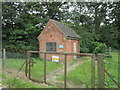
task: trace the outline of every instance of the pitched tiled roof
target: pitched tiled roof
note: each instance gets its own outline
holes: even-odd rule
[[[55,20],[51,19],[49,19],[53,21],[56,26],[60,29],[60,31],[66,35],[66,37],[70,37],[77,38],[82,38],[78,36],[75,32],[76,31],[74,31],[69,27]]]

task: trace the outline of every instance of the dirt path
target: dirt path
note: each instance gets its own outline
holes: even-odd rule
[[[64,64],[63,67],[56,70],[52,72],[46,76],[48,82],[49,81],[56,79],[59,75],[63,75],[64,73]],[[68,74],[71,70],[72,71],[78,66],[84,62],[83,60],[78,60],[77,62],[72,65],[69,64],[71,63],[67,64],[67,72]]]
[[[64,64],[63,67],[56,70],[47,75],[46,78],[47,82],[52,84],[56,84],[60,86],[61,87],[63,87],[64,83],[64,81],[60,81],[56,79],[61,75],[64,75]],[[89,61],[79,60],[73,64],[69,63],[67,65],[67,74],[74,70],[77,66],[82,65],[84,63],[90,61],[88,60]],[[67,81],[67,86],[70,88],[85,88],[85,85],[77,86],[72,83],[68,83]]]

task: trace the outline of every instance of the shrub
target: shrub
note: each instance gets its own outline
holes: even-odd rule
[[[88,53],[89,52],[89,48],[81,47],[80,50],[82,53]]]
[[[96,47],[95,48],[93,52],[96,54],[98,53],[102,53],[106,54],[106,50],[107,46],[105,44],[101,43]]]
[[[98,53],[102,53],[106,54],[106,48],[107,48],[106,44],[100,42],[86,41],[81,41],[80,46],[81,44],[80,50],[81,52],[86,53],[93,53],[97,54]]]
[[[91,41],[89,47],[90,52],[93,53],[94,53],[94,49],[100,45],[102,43],[98,42],[95,42]]]
[[[80,51],[83,53],[88,53],[89,51],[89,42],[88,42],[85,40],[81,40],[80,45]]]

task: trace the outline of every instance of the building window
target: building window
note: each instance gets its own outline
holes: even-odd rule
[[[46,42],[46,51],[56,51],[56,42]]]

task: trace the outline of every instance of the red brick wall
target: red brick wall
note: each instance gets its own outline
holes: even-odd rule
[[[59,29],[55,24],[54,26],[54,23],[50,20],[47,24],[43,31],[39,37],[39,51],[46,51],[46,42],[56,42],[57,53],[58,52],[73,52],[73,43],[76,42],[77,46],[77,52],[79,52],[79,41],[77,40],[67,40],[69,39],[66,40],[65,36]],[[51,60],[53,55],[54,57],[55,55],[60,57],[60,60],[64,60],[64,55],[49,54],[47,54],[46,57],[46,59],[50,59]],[[67,59],[72,59],[73,57],[73,55],[67,55]],[[59,48],[59,45],[64,45],[64,48]],[[44,56],[43,54],[40,55],[42,59]]]

